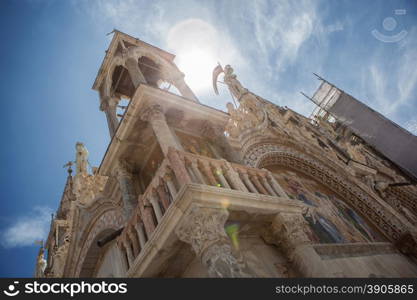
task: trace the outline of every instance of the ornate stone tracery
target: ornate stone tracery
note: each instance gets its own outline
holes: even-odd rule
[[[407,226],[389,207],[379,200],[359,188],[349,181],[347,174],[343,175],[339,175],[303,155],[284,149],[279,150],[279,147],[270,145],[267,150],[263,149],[261,152],[251,151],[259,155],[253,156],[249,159],[247,155],[247,160],[256,167],[261,168],[270,165],[279,165],[288,167],[296,170],[314,178],[321,182],[340,195],[353,207],[361,212],[387,236],[390,240],[395,241],[404,233],[408,230]]]
[[[210,277],[246,277],[250,276],[244,271],[245,263],[241,262],[233,255],[230,241],[224,229],[224,225],[228,217],[228,210],[193,206],[188,214],[177,228],[176,233],[179,239],[191,245],[194,251],[201,259],[203,264],[207,267]]]

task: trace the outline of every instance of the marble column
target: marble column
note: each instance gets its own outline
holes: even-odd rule
[[[117,243],[117,247],[119,251],[118,251],[123,262],[124,267],[127,273],[127,269],[128,271],[130,267],[129,264],[130,264],[128,256],[126,247],[125,246],[125,242],[120,239],[119,239]]]
[[[171,146],[168,150],[167,156],[168,160],[169,158],[170,166],[172,169],[178,183],[180,187],[185,184],[192,183],[191,177],[190,176],[186,168],[185,161],[184,157],[180,157],[179,152]]]
[[[164,211],[167,211],[170,205],[170,196],[168,195],[169,191],[169,186],[168,188],[167,184],[163,178],[161,178],[160,181],[159,185],[156,189],[156,193],[157,192],[160,199],[164,209]],[[175,195],[174,193],[174,195],[173,198]]]
[[[190,162],[190,166],[193,172],[196,176],[199,182],[198,183],[204,184],[208,184],[205,181],[204,177],[200,171],[198,167],[197,162],[198,161],[194,160]]]
[[[112,138],[115,133],[117,129],[119,122],[117,118],[117,106],[118,100],[117,98],[107,97],[102,97],[101,100],[100,106],[100,110],[105,112],[108,126],[110,135]]]
[[[160,223],[163,216],[163,214],[159,203],[159,199],[156,191],[154,190],[153,189],[150,193],[150,200],[151,204],[153,207],[155,214],[158,223]]]
[[[153,216],[153,208],[151,204],[147,199],[142,197],[142,195],[140,195],[138,200],[139,204],[139,208],[141,213],[141,216],[146,234],[148,240],[149,240],[156,227]]]
[[[246,192],[250,192],[249,191],[241,179],[238,172],[234,169],[231,163],[224,159],[221,159],[224,165],[225,173],[226,176],[231,185],[232,188],[238,190]]]
[[[239,172],[245,183],[248,188],[249,188],[250,192],[254,193],[258,193],[259,194],[258,190],[255,187],[252,183],[246,170],[240,170]]]
[[[277,214],[272,223],[272,227],[271,227],[273,234],[275,240],[274,243],[281,246],[283,251],[290,257],[293,255],[293,251],[298,247],[303,245],[310,244],[311,242],[307,233],[309,226],[307,222],[301,213],[289,213],[281,212]]]
[[[230,189],[232,188],[230,186],[223,174],[223,168],[222,170],[221,166],[216,166],[216,168],[215,172],[220,181],[222,187]]]
[[[136,89],[138,87],[140,83],[146,83],[146,80],[142,72],[139,67],[138,63],[138,59],[134,57],[128,57],[125,62],[125,67],[126,67],[128,71],[133,84]]]
[[[128,261],[129,268],[131,267],[133,263],[135,258],[133,254],[131,246],[129,242],[130,241],[124,240],[123,243],[124,247],[126,250]]]
[[[184,216],[182,220],[176,229],[176,233],[180,240],[189,244],[207,269],[208,273],[210,277],[230,278],[235,277],[251,277],[244,262],[237,259],[232,250],[232,246],[229,238],[226,234],[224,227],[226,221],[228,217],[228,212],[224,209],[220,209],[201,207],[193,205],[189,211],[188,215]]]
[[[261,193],[267,195],[269,195],[268,191],[265,188],[259,180],[258,175],[256,174],[252,174],[250,177],[250,181],[253,182],[257,190]]]
[[[184,97],[193,101],[198,102],[199,102],[196,96],[187,84],[185,83],[183,75],[178,77],[172,80],[173,85],[176,87],[183,97]]]
[[[275,191],[278,195],[278,196],[288,198],[288,196],[286,193],[277,181],[274,176],[269,170],[265,169],[262,169],[267,172],[269,178],[272,186]]]
[[[135,224],[135,228],[137,232],[139,240],[139,242],[141,249],[143,249],[146,243],[146,241],[145,232],[143,227],[144,227],[142,222],[139,222]]]
[[[119,184],[120,191],[121,191],[124,211],[125,219],[129,219],[137,205],[136,192],[133,183],[133,178],[128,166],[125,161],[119,160],[116,166],[115,170],[115,174]]]
[[[312,245],[310,237],[312,233],[308,223],[304,218],[302,212],[296,213],[281,212],[276,215],[271,225],[272,233],[272,238],[269,242],[276,244],[291,263],[291,268],[302,277],[335,277],[335,274],[329,266],[317,252]]]
[[[132,231],[135,230],[132,225],[132,227],[129,227],[127,231],[127,236],[129,239],[131,243],[133,250],[133,256],[136,257],[138,256],[140,252],[139,245],[139,241],[135,232]]]
[[[171,196],[171,199],[174,199],[177,193],[177,192],[173,179],[173,175],[171,170],[169,171],[167,171],[167,172],[163,178],[163,179],[166,183],[168,190]]]
[[[263,182],[261,182],[265,187],[268,191],[268,194],[272,196],[279,196],[274,190],[270,184],[267,177],[266,176],[268,175],[264,174],[259,175],[261,176],[261,181]]]
[[[182,150],[182,148],[173,135],[166,121],[164,113],[162,107],[159,105],[151,105],[146,109],[142,115],[142,120],[149,122],[152,128],[164,155],[166,156],[168,152],[169,147],[173,147],[176,149]]]

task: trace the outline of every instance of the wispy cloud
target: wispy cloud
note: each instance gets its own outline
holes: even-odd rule
[[[412,99],[417,83],[417,70],[414,63],[417,59],[416,43],[417,37],[416,28],[406,28],[409,32],[405,40],[395,45],[383,43],[372,43],[373,38],[370,32],[365,32],[363,20],[355,14],[337,12],[337,5],[325,5],[319,1],[300,0],[296,1],[285,0],[277,1],[221,1],[203,4],[199,1],[159,1],[125,0],[105,1],[99,0],[90,2],[78,1],[100,26],[114,27],[171,51],[177,55],[177,63],[183,69],[187,80],[201,98],[207,98],[209,89],[205,89],[203,94],[197,87],[197,82],[202,80],[208,83],[212,68],[218,60],[225,64],[229,63],[233,65],[242,83],[251,90],[280,105],[285,105],[308,116],[312,109],[312,105],[297,92],[302,91],[311,94],[318,86],[311,73],[315,72],[322,75],[333,74],[328,80],[343,83],[340,87],[389,117],[404,125],[404,115],[398,118],[404,108],[417,103]],[[211,57],[188,65],[183,62],[193,45],[210,50]],[[349,91],[344,84],[350,81],[357,81]],[[382,21],[376,16],[374,21],[376,27]],[[395,57],[394,62],[386,58]],[[352,70],[346,75],[345,70]]]
[[[416,99],[415,92],[413,95],[413,91],[416,91],[417,81],[417,68],[416,64],[417,60],[417,28],[415,25],[409,32],[407,37],[401,45],[399,56],[399,61],[398,78],[397,85],[399,92],[398,106],[413,97],[415,101]]]
[[[317,26],[320,21],[316,13],[316,3],[309,1],[302,1],[298,2],[290,1],[255,1],[250,3],[246,9],[246,19],[252,23],[254,32],[255,42],[248,45],[253,51],[257,53],[253,58],[262,62],[262,65],[268,69],[268,75],[272,77],[274,73],[285,71],[286,65],[294,63],[302,46],[313,34],[313,29]]]
[[[107,30],[114,28],[132,34],[141,33],[140,39],[156,41],[154,40],[160,36],[160,33],[166,31],[165,25],[167,24],[164,18],[165,10],[163,4],[159,1],[131,0],[119,0],[109,1],[105,0],[89,1],[85,1],[73,0],[73,5],[82,13],[87,12],[89,15],[98,26],[108,26]]]
[[[362,95],[366,94],[367,104],[388,117],[406,126],[403,116],[407,116],[410,110],[414,110],[417,105],[417,99],[414,94],[417,90],[417,70],[416,66],[417,56],[417,26],[410,29],[406,38],[396,45],[387,44],[381,42],[376,49],[373,49],[373,57],[361,65],[361,91],[351,91],[355,94]],[[388,60],[386,51],[389,46],[394,55]],[[363,101],[366,99],[359,99]]]
[[[35,240],[46,239],[50,224],[52,209],[45,207],[34,207],[32,211],[28,214],[24,216],[19,217],[8,227],[0,232],[1,240],[1,245],[6,248],[20,247],[33,245]]]

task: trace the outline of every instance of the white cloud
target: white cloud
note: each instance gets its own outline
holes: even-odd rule
[[[152,40],[155,38],[159,37],[161,32],[166,30],[167,21],[164,17],[165,10],[163,5],[158,1],[134,0],[119,0],[109,1],[105,0],[89,1],[81,1],[73,0],[73,5],[80,11],[86,11],[99,26],[106,26],[106,30],[110,31],[114,28],[129,34],[136,35],[139,31],[142,35],[137,37],[146,40]]]
[[[413,27],[408,34],[404,42],[401,46],[402,53],[399,58],[399,62],[398,77],[397,85],[399,92],[399,97],[397,105],[401,105],[406,101],[410,99],[410,96],[416,96],[413,93],[416,87],[417,83],[417,69],[416,65],[417,59],[417,27]]]
[[[373,64],[369,66],[370,83],[369,81],[368,87],[373,95],[373,99],[380,110],[386,113],[390,113],[393,108],[390,104],[389,96],[386,91],[387,82],[386,73],[380,70],[377,64]]]
[[[259,52],[264,59],[263,64],[269,67],[270,75],[274,72],[278,72],[282,71],[286,64],[292,63],[296,60],[300,47],[313,35],[313,30],[318,20],[316,13],[315,3],[308,1],[282,1],[278,2],[254,1],[249,10],[249,19],[253,20],[256,42],[255,51]],[[272,51],[275,55],[274,60],[270,64],[268,57]]]
[[[33,245],[35,240],[45,240],[47,236],[49,229],[51,218],[52,209],[45,207],[35,207],[29,214],[24,216],[20,217],[13,223],[7,228],[0,233],[2,246],[6,248],[20,247]]]
[[[416,104],[415,93],[417,82],[417,68],[414,66],[417,59],[416,41],[417,37],[417,27],[413,27],[410,31],[406,38],[396,45],[381,43],[377,49],[373,51],[373,56],[367,63],[363,64],[361,77],[362,87],[362,91],[354,91],[359,95],[366,93],[369,103],[369,105],[389,118],[400,120],[402,119],[400,115],[408,107],[413,109]],[[394,47],[396,55],[395,60],[387,60],[385,54],[386,47]],[[404,122],[402,126],[406,126]]]
[[[280,105],[286,105],[306,115],[310,114],[311,106],[298,92],[303,91],[310,95],[318,85],[311,73],[315,72],[325,76],[330,71],[327,60],[337,55],[346,60],[346,68],[351,68],[351,75],[341,74],[339,78],[326,78],[333,81],[351,77],[356,86],[347,91],[388,117],[398,120],[401,111],[413,104],[412,100],[417,82],[417,70],[414,63],[417,59],[416,45],[417,35],[416,28],[411,28],[406,38],[396,45],[382,43],[368,48],[369,57],[354,57],[347,51],[356,52],[347,47],[344,53],[336,54],[331,52],[330,37],[342,32],[347,44],[354,41],[352,31],[357,21],[348,15],[329,24],[324,22],[330,12],[318,1],[299,0],[263,1],[224,1],[203,4],[198,1],[161,1],[125,0],[76,2],[80,6],[84,6],[101,28],[105,26],[110,30],[114,27],[168,50],[177,55],[177,63],[186,76],[186,80],[204,103],[208,88],[212,69],[218,60],[224,64],[232,64],[239,78],[244,85],[256,93]],[[398,57],[394,62],[386,59],[387,47],[397,47]],[[360,45],[364,50],[368,45]]]
[[[336,23],[332,24],[331,24],[325,27],[325,31],[328,33],[338,32],[339,31],[343,31],[345,26],[344,25],[342,22],[338,21]]]

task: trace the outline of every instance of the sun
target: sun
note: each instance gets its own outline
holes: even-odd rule
[[[200,19],[188,19],[175,24],[169,31],[167,41],[167,46],[176,56],[175,62],[179,68],[185,75],[185,80],[193,91],[203,93],[211,88],[211,77],[212,71],[216,66],[218,61],[222,59],[222,52],[229,52],[225,48],[225,44],[219,38],[221,34],[210,24]]]
[[[185,80],[191,88],[195,91],[201,91],[207,89],[211,86],[211,74],[213,69],[217,63],[215,58],[213,54],[206,50],[198,47],[191,48],[182,52],[177,55],[177,64],[179,68],[185,75]]]

